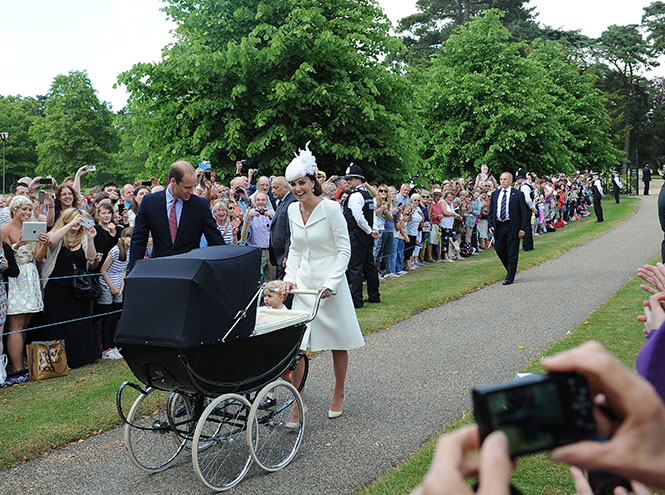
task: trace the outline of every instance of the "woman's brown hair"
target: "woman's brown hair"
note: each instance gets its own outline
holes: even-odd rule
[[[119,251],[119,261],[123,262],[127,260],[128,249],[124,242],[124,237],[131,237],[133,229],[130,227],[126,227],[128,228],[123,229],[121,233],[117,244]]]
[[[73,195],[73,200],[72,207],[76,208],[79,202],[79,195],[77,191],[72,187],[66,184],[62,184],[55,189],[55,201],[54,199],[55,208],[62,212],[62,205],[60,201],[60,196],[65,188],[70,190]]]

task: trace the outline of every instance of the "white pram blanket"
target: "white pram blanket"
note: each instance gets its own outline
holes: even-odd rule
[[[259,335],[304,322],[309,318],[309,312],[303,311],[284,309],[275,309],[262,306],[257,308],[256,319],[256,324],[254,329],[253,336]]]

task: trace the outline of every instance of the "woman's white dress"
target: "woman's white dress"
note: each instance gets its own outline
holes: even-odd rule
[[[318,289],[325,287],[337,291],[337,295],[324,299],[321,304],[318,315],[308,326],[301,348],[314,351],[325,350],[346,350],[364,346],[364,340],[357,319],[346,277],[346,271],[350,256],[350,245],[346,221],[338,203],[324,198],[314,209],[305,226],[300,210],[300,204],[297,200],[290,205],[288,211],[291,233],[290,243],[284,280],[294,283],[298,289]],[[312,310],[316,297],[307,295],[294,295],[293,310]]]
[[[15,278],[11,277],[8,278],[8,315],[12,315],[41,312],[44,308],[39,275],[33,253],[33,242],[20,247],[15,253],[15,257],[20,271],[19,276]]]

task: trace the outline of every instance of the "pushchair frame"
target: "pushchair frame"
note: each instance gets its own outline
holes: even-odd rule
[[[298,312],[274,331],[246,338],[224,341],[233,328],[228,331],[220,343],[185,349],[170,348],[152,345],[124,344],[120,350],[128,365],[142,385],[126,382],[119,387],[116,396],[118,413],[124,424],[124,442],[128,456],[137,467],[148,472],[161,471],[171,466],[185,450],[191,449],[193,467],[198,477],[207,487],[216,491],[227,490],[241,481],[254,461],[265,471],[276,471],[289,464],[297,452],[303,437],[305,421],[304,409],[300,393],[307,377],[308,359],[300,348],[308,324],[316,318],[324,292],[294,289],[290,293],[317,296],[311,313]],[[264,288],[260,287],[245,310],[238,311],[234,325],[247,316],[250,306],[261,302]],[[301,361],[304,367],[302,381],[295,385],[283,378],[296,368]],[[139,393],[126,414],[123,409],[125,392],[130,389]]]

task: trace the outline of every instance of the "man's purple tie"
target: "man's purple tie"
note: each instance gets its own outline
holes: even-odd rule
[[[178,228],[177,222],[176,205],[177,199],[173,198],[172,206],[170,211],[169,220],[169,228],[173,245],[175,242],[177,231],[177,226]]]
[[[499,220],[503,222],[506,221],[507,213],[507,190],[503,188],[502,193],[502,197],[500,211],[500,218]]]

